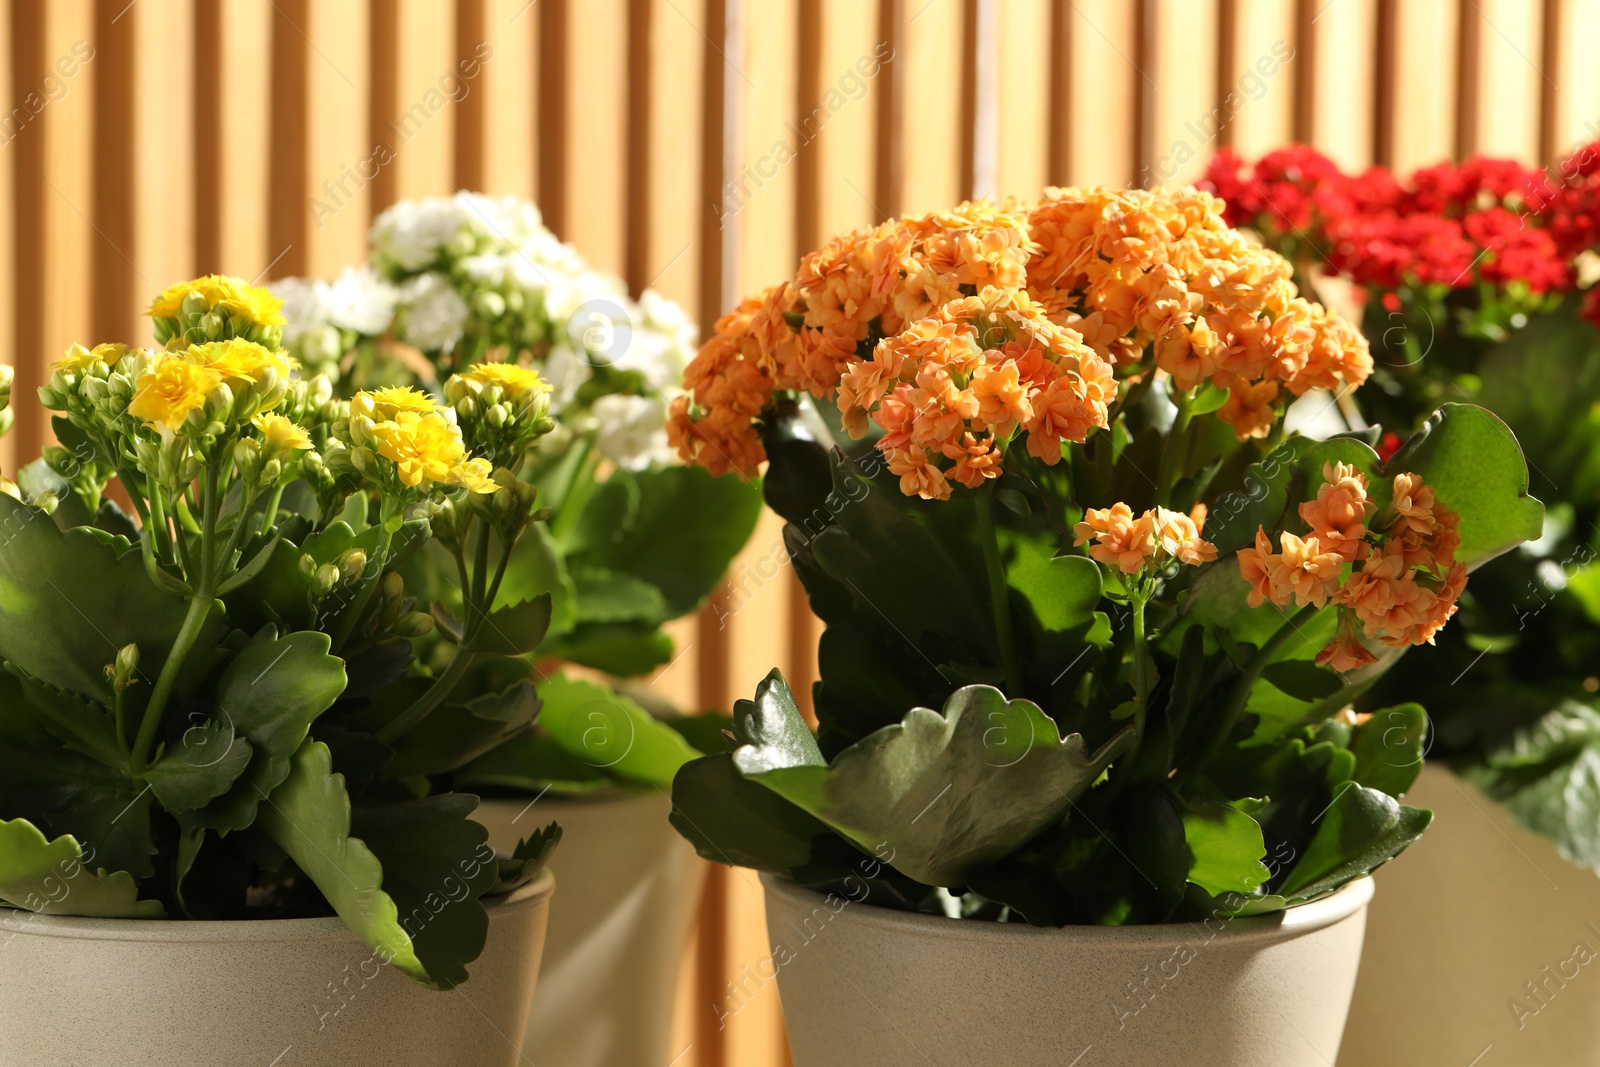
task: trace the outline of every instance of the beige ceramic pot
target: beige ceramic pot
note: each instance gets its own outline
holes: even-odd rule
[[[365,1064],[399,1067],[509,1067],[522,1063],[521,1034],[533,993],[554,880],[549,872],[505,898],[488,900],[489,940],[466,985],[448,992],[431,991],[385,965],[336,918],[218,922],[85,919],[0,910],[0,1064],[33,1067],[79,1067],[90,1063],[134,1067],[324,1067]]]
[[[544,796],[531,806],[526,801],[485,800],[473,815],[489,829],[491,846],[508,853],[529,832],[554,820],[562,824],[564,835],[551,860],[563,890],[554,904],[539,993],[528,1022],[525,1044],[540,1067],[665,1067],[675,1050],[668,1049],[679,964],[698,900],[705,864],[669,824],[670,800],[654,790],[647,792],[610,791],[592,798]]]
[[[1405,802],[1434,810],[1436,816],[1426,835],[1398,863],[1386,866],[1374,876],[1381,890],[1369,917],[1369,932],[1340,1064],[1346,1067],[1404,1067],[1434,1063],[1484,1067],[1549,1067],[1600,1064],[1600,877],[1563,860],[1549,841],[1518,828],[1503,809],[1441,766],[1427,766]]]
[[[1327,1067],[1337,1055],[1357,968],[1372,882],[1363,878],[1324,899],[1276,915],[1188,924],[1047,929],[912,914],[825,896],[764,874],[771,957],[755,967],[763,978],[777,975],[795,1067],[834,1067],[869,1063],[877,1067],[967,1067],[1146,1067],[1161,1063],[1191,1067]]]

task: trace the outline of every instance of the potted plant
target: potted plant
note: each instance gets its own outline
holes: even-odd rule
[[[534,819],[557,819],[568,832],[556,870],[563,886],[544,959],[545,982],[528,1024],[529,1043],[552,1061],[579,1067],[666,1062],[678,968],[705,869],[667,823],[670,784],[679,765],[723,747],[724,716],[683,716],[644,679],[672,669],[677,654],[663,624],[698,610],[752,532],[761,507],[755,480],[722,479],[678,462],[666,439],[666,413],[694,347],[696,329],[680,308],[648,289],[635,302],[620,281],[596,271],[544,227],[534,204],[465,194],[398,203],[372,226],[370,263],[330,281],[288,279],[273,286],[286,300],[288,345],[307,363],[338,377],[345,392],[376,382],[414,382],[429,389],[488,360],[518,362],[540,369],[561,424],[515,464],[551,510],[550,522],[527,535],[507,560],[504,588],[519,597],[550,593],[554,616],[535,657],[543,709],[534,731],[515,737],[455,772],[455,786],[491,796],[477,813],[498,849],[511,850]],[[451,554],[440,545],[425,547],[408,565],[407,580],[447,628],[459,611]],[[483,670],[466,676],[467,691],[503,688],[512,676]]]
[[[1500,1063],[1588,1062],[1600,1054],[1591,1020],[1600,995],[1574,983],[1574,942],[1595,943],[1587,924],[1600,910],[1600,851],[1588,783],[1599,756],[1600,569],[1595,566],[1600,514],[1600,430],[1593,411],[1600,398],[1600,337],[1595,331],[1590,247],[1596,243],[1599,146],[1589,145],[1547,170],[1487,157],[1430,166],[1404,177],[1379,170],[1349,176],[1307,147],[1286,148],[1250,164],[1227,154],[1214,163],[1209,179],[1229,201],[1229,218],[1279,246],[1298,245],[1304,262],[1361,288],[1365,328],[1375,350],[1377,387],[1361,390],[1351,411],[1404,433],[1445,397],[1481,402],[1510,424],[1527,452],[1535,490],[1551,504],[1545,533],[1476,573],[1459,618],[1429,655],[1378,683],[1370,699],[1381,703],[1439,691],[1429,732],[1434,765],[1424,772],[1416,793],[1439,809],[1439,827],[1416,859],[1382,878],[1346,1048],[1355,1063],[1477,1056],[1491,1044]],[[1470,953],[1462,952],[1461,931],[1478,930]],[[1472,893],[1454,892],[1465,876],[1473,881]]]
[[[0,499],[0,806],[0,985],[9,1007],[0,1029],[0,1060],[25,1064],[218,1062],[244,1055],[262,1062],[517,1063],[553,879],[542,867],[560,829],[533,830],[510,857],[497,858],[472,814],[477,798],[439,787],[439,775],[528,728],[539,702],[526,681],[460,704],[454,688],[466,664],[516,658],[541,642],[552,610],[549,596],[491,609],[498,580],[470,566],[462,625],[422,662],[416,641],[434,629],[400,574],[405,561],[433,536],[454,544],[489,529],[498,545],[513,546],[538,518],[534,489],[497,462],[551,429],[546,389],[531,372],[500,368],[521,390],[493,413],[398,388],[334,400],[326,378],[300,376],[281,346],[280,301],[237,279],[211,276],[169,287],[151,306],[158,349],[72,346],[39,392],[58,439]],[[445,390],[487,394],[483,375],[450,379]]]
[[[788,521],[784,539],[822,621],[814,735],[776,673],[735,710],[735,750],[688,763],[675,779],[673,824],[708,858],[763,870],[773,954],[753,969],[780,986],[798,1067],[853,1061],[919,1065],[933,1052],[962,1062],[1071,1063],[1321,1064],[1335,1056],[1359,956],[1369,872],[1414,842],[1430,814],[1399,803],[1419,766],[1424,713],[1412,704],[1354,716],[1347,704],[1408,645],[1428,641],[1452,614],[1469,568],[1538,534],[1540,518],[1514,438],[1482,408],[1449,404],[1386,463],[1363,434],[1318,441],[1283,431],[1286,401],[1318,387],[1354,388],[1370,373],[1366,342],[1344,319],[1296,296],[1288,262],[1225,227],[1220,202],[1203,193],[1050,189],[1037,204],[973,204],[852,233],[803,258],[796,276],[725,316],[687,373],[672,432],[687,457],[715,469],[767,462],[765,498]],[[736,988],[716,1011],[735,1014],[754,993]],[[964,975],[960,1011],[950,1009],[953,976]]]

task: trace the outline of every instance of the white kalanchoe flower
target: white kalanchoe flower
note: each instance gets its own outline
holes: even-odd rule
[[[669,444],[666,431],[668,407],[660,398],[613,394],[598,398],[591,407],[596,420],[596,448],[602,456],[622,468],[633,471],[643,470],[654,464],[665,464],[676,462],[676,452]]]
[[[285,345],[292,346],[309,333],[331,323],[330,285],[323,280],[289,277],[268,283],[267,289],[284,301],[282,312],[284,317],[283,338]]]
[[[337,280],[327,286],[326,300],[328,321],[335,326],[369,336],[377,336],[387,331],[393,319],[398,294],[394,286],[383,280],[369,267],[346,267]]]
[[[469,310],[465,301],[443,274],[425,273],[402,285],[399,292],[400,316],[400,336],[403,341],[426,352],[442,352],[453,348],[463,335]]]

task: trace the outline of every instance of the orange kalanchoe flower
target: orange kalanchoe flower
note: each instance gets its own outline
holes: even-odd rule
[[[1136,518],[1126,503],[1119,502],[1106,509],[1086,509],[1083,520],[1074,526],[1075,546],[1094,541],[1088,550],[1091,557],[1126,574],[1137,573],[1148,565],[1158,568],[1173,560],[1194,566],[1216,559],[1216,547],[1202,539],[1199,526],[1194,517],[1159,507],[1146,511]]]
[[[1338,381],[1359,384],[1371,370],[1365,341],[1352,325],[1297,296],[1289,263],[1225,226],[1220,201],[1202,192],[1050,189],[1038,204],[970,202],[951,210],[898,219],[835,238],[802,260],[794,279],[744,303],[720,321],[685,374],[687,396],[674,403],[670,437],[685,459],[719,473],[733,468],[752,474],[765,458],[758,427],[775,394],[805,393],[837,405],[846,431],[860,438],[875,424],[887,432],[876,442],[909,493],[942,498],[952,481],[973,488],[998,475],[1007,452],[1022,434],[1028,454],[1049,465],[1061,462],[1062,449],[1109,425],[1120,365],[1139,375],[1164,370],[1180,391],[1208,381],[1230,392],[1219,414],[1241,439],[1267,435],[1287,398]]]
[[[1339,609],[1339,636],[1320,652],[1316,662],[1340,671],[1354,670],[1376,661],[1362,641],[1377,641],[1392,648],[1429,642],[1454,614],[1466,581],[1465,567],[1455,561],[1454,552],[1459,543],[1458,517],[1438,503],[1432,489],[1412,472],[1395,475],[1392,503],[1381,511],[1368,497],[1366,476],[1349,464],[1327,463],[1316,499],[1302,503],[1297,512],[1311,529],[1304,539],[1286,531],[1280,535],[1282,554],[1273,552],[1265,530],[1258,527],[1254,545],[1237,551],[1241,575],[1250,587],[1248,602],[1253,608],[1269,600],[1278,607],[1335,604]]]

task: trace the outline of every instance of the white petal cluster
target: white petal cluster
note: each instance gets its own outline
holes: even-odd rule
[[[287,337],[306,337],[301,346],[320,352],[328,338],[315,332],[332,326],[372,339],[387,332],[442,364],[485,358],[531,360],[551,387],[551,412],[560,415],[564,430],[592,436],[601,454],[629,470],[676,461],[664,434],[671,399],[681,391],[682,373],[697,349],[697,329],[682,308],[651,290],[634,301],[620,278],[592,269],[580,254],[544,227],[537,208],[525,200],[466,194],[402,202],[386,210],[371,227],[372,263],[332,284],[291,279],[273,286],[286,301]]]

